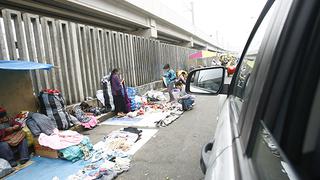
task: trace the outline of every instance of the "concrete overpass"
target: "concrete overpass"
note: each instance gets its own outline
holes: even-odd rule
[[[0,7],[15,9],[23,11],[41,14],[48,16],[60,18],[108,28],[114,30],[121,31],[127,33],[158,39],[163,42],[198,49],[205,49],[219,51],[223,51],[223,49],[217,46],[213,40],[177,14],[172,10],[168,8],[157,0],[149,0],[145,1],[137,0],[49,0],[35,0],[31,1],[13,0],[2,0],[0,3]]]

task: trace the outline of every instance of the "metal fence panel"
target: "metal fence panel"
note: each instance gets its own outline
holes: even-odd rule
[[[182,69],[186,68],[186,62],[188,55],[196,51],[188,48],[162,43],[157,40],[109,30],[103,28],[74,23],[74,22],[46,17],[42,17],[38,15],[7,9],[2,9],[1,13],[4,22],[0,24],[0,58],[11,60],[25,60],[53,64],[55,68],[50,71],[34,71],[31,74],[33,85],[36,93],[45,88],[60,89],[68,104],[76,103],[84,100],[88,97],[94,97],[97,90],[100,89],[100,81],[102,77],[110,73],[112,69],[119,68],[128,86],[137,86],[152,82],[161,79],[163,65],[169,63],[173,69]],[[1,31],[3,25],[5,32]]]

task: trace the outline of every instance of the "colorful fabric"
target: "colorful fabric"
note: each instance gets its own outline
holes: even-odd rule
[[[44,146],[49,147],[52,149],[58,150],[66,148],[74,145],[78,145],[83,139],[83,135],[79,134],[78,132],[69,130],[63,131],[59,131],[58,129],[54,129],[54,133],[53,134],[49,136],[43,133],[41,133],[38,140],[40,145]]]
[[[124,95],[125,106],[126,108],[125,113],[131,112],[131,105],[127,92],[126,87],[123,83],[123,88],[124,92],[123,96]]]
[[[4,138],[6,136],[11,134],[13,132],[6,132],[5,129],[11,127],[16,126],[14,125],[19,125],[17,126],[21,127],[21,124],[12,119],[8,119],[8,121],[3,123],[0,123],[0,139]]]
[[[88,116],[90,119],[90,121],[85,123],[81,123],[81,125],[85,128],[90,129],[96,126],[98,122],[96,117],[92,116]]]
[[[29,147],[33,145],[34,141],[34,139],[32,133],[28,127],[26,126],[22,128],[22,131],[25,133],[28,144]]]
[[[70,125],[70,116],[66,111],[64,99],[59,90],[48,90],[48,89],[40,92],[38,96],[39,101],[40,105],[40,112],[55,120],[57,125],[58,129],[63,130],[69,129]]]
[[[90,121],[92,119],[88,116],[86,116],[86,115],[83,111],[79,105],[75,105],[73,109],[75,117],[82,123],[86,123]]]
[[[122,90],[122,86],[119,76],[117,74],[113,74],[112,76],[111,74],[111,83],[112,95],[121,95],[122,93],[121,94]]]
[[[88,159],[92,156],[91,151],[93,148],[93,146],[90,141],[88,137],[85,136],[79,145],[77,145],[71,146],[60,150],[58,151],[62,154],[62,158],[66,159],[73,162],[83,159],[83,158]]]
[[[165,80],[167,85],[175,81],[176,79],[176,74],[171,68],[170,70],[166,71],[163,76],[165,77]]]
[[[12,133],[13,134],[8,135],[1,139],[1,141],[7,142],[9,145],[14,147],[18,145],[25,137],[25,133],[21,130],[17,131]]]

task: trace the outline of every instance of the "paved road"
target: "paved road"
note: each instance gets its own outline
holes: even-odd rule
[[[132,168],[127,172],[119,176],[118,179],[125,180],[140,180],[149,179],[151,180],[172,179],[193,180],[204,179],[199,164],[201,147],[213,137],[216,126],[216,118],[218,102],[218,97],[202,96],[198,96],[196,100],[196,107],[191,111],[185,112],[179,119],[168,127],[160,129],[155,138],[153,138],[136,153],[132,162]]]

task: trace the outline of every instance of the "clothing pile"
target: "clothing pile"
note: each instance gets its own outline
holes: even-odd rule
[[[104,140],[94,145],[93,150],[94,151],[91,158],[91,162],[84,167],[75,174],[69,176],[67,180],[97,179],[106,180],[111,180],[115,178],[120,174],[130,169],[131,156],[126,153],[132,146],[136,142],[140,139],[142,131],[132,127],[129,127],[122,130],[114,131],[107,135]]]
[[[12,168],[8,161],[7,161],[4,159],[0,158],[0,178],[2,178],[11,173],[16,169]]]
[[[166,101],[167,99],[164,94],[163,92],[154,90],[151,90],[147,92],[143,95],[147,98],[148,102],[161,101]]]
[[[26,122],[29,118],[29,111],[22,111],[18,113],[15,117],[15,121],[21,124],[22,130],[25,134],[28,144],[28,146],[32,146],[34,141],[33,135],[31,131],[28,127],[26,123]]]
[[[81,110],[87,113],[91,113],[95,116],[98,116],[104,113],[110,112],[110,109],[109,109],[105,107],[93,107],[89,105],[89,104],[85,102],[81,102],[79,106],[80,106]]]
[[[70,122],[71,118],[69,114],[67,112],[65,107],[65,103],[63,97],[60,92],[59,90],[45,89],[46,90],[42,90],[39,94],[38,97],[40,104],[40,111],[41,113],[46,115],[50,118],[55,120],[57,125],[58,129],[63,130],[69,129],[71,126]]]
[[[36,113],[29,112],[26,120],[25,121],[27,126],[30,130],[34,137],[36,137],[43,133],[47,135],[49,135],[53,134],[55,128],[57,128],[57,125],[55,120],[50,118],[44,114]]]
[[[136,98],[135,98],[137,94],[136,89],[132,87],[127,87],[127,92],[128,98],[130,101],[130,105],[131,111],[134,111],[140,108],[141,105],[136,102]]]
[[[83,135],[80,134],[75,131],[68,130],[64,131],[59,131],[58,129],[54,129],[52,134],[51,135],[47,135],[43,133],[41,133],[38,139],[40,145],[48,147],[52,149],[59,150],[66,148],[71,146],[80,144],[80,143],[83,139]]]
[[[182,105],[176,102],[172,102],[164,104],[163,111],[166,115],[164,118],[156,122],[155,122],[157,127],[165,127],[169,125],[177,119],[183,114]]]
[[[96,126],[98,122],[95,116],[88,114],[84,113],[84,112],[81,107],[81,103],[80,105],[76,105],[73,107],[73,111],[74,115],[83,127],[90,129]]]
[[[75,162],[82,159],[86,161],[90,159],[91,158],[93,154],[92,152],[93,146],[90,141],[88,137],[85,136],[81,142],[77,145],[75,145],[59,150],[59,152],[61,156],[61,158],[74,162]]]
[[[110,80],[110,75],[106,76],[104,76],[101,80],[101,82],[102,90],[98,90],[96,94],[97,97],[107,110],[110,111],[115,109],[113,101],[113,96],[112,96]]]
[[[178,100],[179,103],[181,103],[182,107],[183,110],[186,111],[191,110],[195,104],[195,97],[191,95],[187,94],[186,95],[180,96]]]
[[[60,157],[68,160],[74,162],[82,159],[87,160],[91,158],[92,154],[92,150],[93,146],[90,142],[89,138],[80,134],[75,131],[68,130],[64,131],[59,131],[58,129],[54,129],[52,134],[51,135],[47,135],[43,133],[41,133],[38,139],[40,145],[56,150],[59,150],[60,156]]]
[[[130,162],[131,160],[127,157],[113,157],[112,159],[108,160],[101,161],[87,165],[75,174],[68,177],[67,180],[81,180],[85,179],[90,180],[96,179],[94,180],[110,180],[114,179],[119,175],[124,172],[129,170],[130,166]]]

